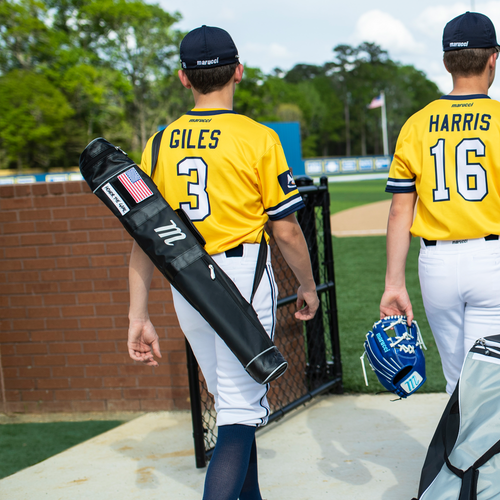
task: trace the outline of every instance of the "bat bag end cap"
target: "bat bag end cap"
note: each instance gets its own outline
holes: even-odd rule
[[[267,384],[283,375],[289,365],[276,346],[272,346],[256,356],[246,365],[245,369],[254,380],[263,385]]]

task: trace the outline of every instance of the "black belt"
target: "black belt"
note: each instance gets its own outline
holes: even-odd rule
[[[425,246],[436,246],[437,242],[436,240],[428,240],[424,238],[422,238],[423,242],[424,242]],[[491,234],[484,237],[484,240],[489,241],[495,240],[499,240],[499,235]]]
[[[243,255],[243,244],[241,244],[225,252],[226,257],[242,257]]]

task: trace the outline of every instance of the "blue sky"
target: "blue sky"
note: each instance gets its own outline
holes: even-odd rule
[[[451,79],[442,64],[441,36],[444,25],[454,17],[468,10],[473,10],[488,15],[495,25],[500,38],[500,1],[467,0],[463,1],[435,0],[382,0],[377,2],[365,0],[340,1],[336,0],[234,0],[230,2],[226,0],[156,0],[167,12],[179,11],[184,17],[177,27],[186,31],[205,24],[224,28],[231,34],[238,48],[241,60],[245,64],[269,72],[278,67],[286,71],[298,63],[322,64],[332,59],[332,48],[341,43],[356,45],[364,41],[374,42],[386,49],[393,60],[412,65],[425,72],[428,78],[435,82],[443,93],[451,91]],[[496,80],[489,92],[491,96],[500,100],[500,69]]]

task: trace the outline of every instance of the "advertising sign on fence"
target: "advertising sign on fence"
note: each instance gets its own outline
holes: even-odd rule
[[[324,175],[330,176],[340,174],[351,174],[377,172],[388,172],[392,160],[392,156],[364,156],[360,157],[348,157],[324,158],[304,159],[306,176],[317,177]]]
[[[40,173],[32,174],[10,175],[0,175],[0,185],[23,184],[30,184],[40,182],[57,182],[78,181],[82,181],[83,178],[80,172],[76,172],[68,171],[69,172],[55,173]]]

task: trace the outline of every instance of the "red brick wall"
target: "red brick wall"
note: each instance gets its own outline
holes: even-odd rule
[[[119,222],[91,192],[85,182],[68,182],[5,186],[0,186],[0,357],[4,386],[1,397],[5,412],[105,411],[188,409],[189,401],[184,339],[174,313],[169,283],[157,271],[153,280],[150,298],[150,315],[160,337],[163,357],[158,368],[151,368],[132,362],[126,351],[128,296],[127,266],[132,241]]]

